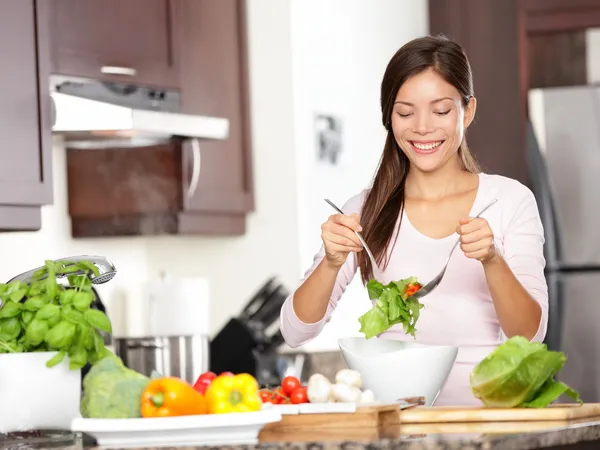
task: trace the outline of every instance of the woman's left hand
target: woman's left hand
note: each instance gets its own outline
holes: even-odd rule
[[[460,246],[462,250],[467,258],[476,259],[483,263],[492,260],[496,255],[496,250],[494,242],[494,236],[488,222],[482,218],[466,218],[460,220],[457,228],[457,232],[460,237]]]

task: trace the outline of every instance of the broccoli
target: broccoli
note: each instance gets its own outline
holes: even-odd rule
[[[141,417],[140,409],[141,395],[144,389],[151,379],[126,367],[118,356],[110,355],[94,364],[84,378],[83,383],[84,392],[81,401],[81,415],[86,418],[137,418]]]

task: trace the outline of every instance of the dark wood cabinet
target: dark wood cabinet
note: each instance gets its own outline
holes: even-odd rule
[[[63,74],[122,82],[130,82],[162,87],[178,87],[180,75],[181,21],[181,0],[50,0],[52,7],[52,48],[53,72]]]
[[[248,78],[246,12],[244,0],[225,0],[217,2],[210,0],[184,0],[182,4],[183,16],[183,36],[185,44],[182,49],[182,99],[184,112],[229,118],[229,138],[222,142],[214,141],[201,143],[201,174],[197,189],[203,195],[195,195],[189,200],[188,209],[195,211],[216,211],[234,213],[245,213],[254,209]],[[191,170],[194,162],[193,147],[185,146],[183,154],[186,166]]]
[[[224,205],[217,204],[216,208],[199,213],[190,208],[191,199],[208,195],[211,191],[204,191],[193,184],[191,173],[187,173],[184,154],[188,143],[172,143],[159,146],[109,149],[98,151],[71,149],[67,150],[67,161],[69,200],[69,208],[72,224],[73,237],[89,237],[135,235],[182,234],[233,235],[243,234],[245,230],[245,213],[232,212]]]
[[[429,0],[430,33],[435,34],[442,33],[462,45],[470,61],[473,73],[475,95],[478,101],[475,120],[466,133],[469,146],[480,162],[484,171],[509,176],[527,184],[528,178],[524,148],[525,137],[521,106],[522,101],[519,83],[519,41],[517,0]]]
[[[183,113],[225,117],[229,120],[229,137],[223,141],[205,141],[177,140],[165,145],[141,148],[110,148],[90,151],[67,148],[69,207],[73,235],[77,237],[149,234],[196,234],[237,235],[245,233],[246,214],[254,208],[247,63],[246,14],[243,0],[177,0],[172,6],[180,11],[182,19],[179,23],[182,44],[178,50],[180,57],[180,89]],[[88,4],[105,0],[87,0]]]
[[[444,34],[460,43],[467,53],[473,70],[475,94],[478,99],[477,115],[467,134],[469,145],[482,163],[484,170],[508,176],[528,184],[529,178],[525,148],[525,133],[527,121],[527,95],[530,88],[586,84],[586,67],[585,28],[600,26],[600,0],[429,0],[430,34]]]
[[[45,1],[25,0],[1,0],[0,5],[0,58],[2,62],[0,73],[0,85],[4,87],[0,107],[0,134],[3,140],[0,151],[0,230],[38,230],[41,226],[40,206],[52,203],[50,99],[48,89],[49,57],[47,15],[49,5]]]

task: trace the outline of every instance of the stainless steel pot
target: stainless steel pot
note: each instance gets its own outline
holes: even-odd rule
[[[209,358],[209,340],[207,336],[201,335],[194,336],[153,337],[133,338],[114,338],[115,353],[121,358],[127,367],[149,377],[154,370],[164,376],[172,376],[181,378],[193,384],[200,374],[208,370]]]

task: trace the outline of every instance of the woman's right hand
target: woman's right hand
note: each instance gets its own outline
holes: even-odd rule
[[[358,214],[347,215],[339,214],[335,214],[330,216],[326,222],[321,225],[322,232],[321,235],[324,245],[325,251],[325,257],[328,263],[335,267],[341,267],[344,263],[349,253],[362,251],[363,247],[355,232],[356,231],[360,232],[362,229],[359,223],[359,218]]]

